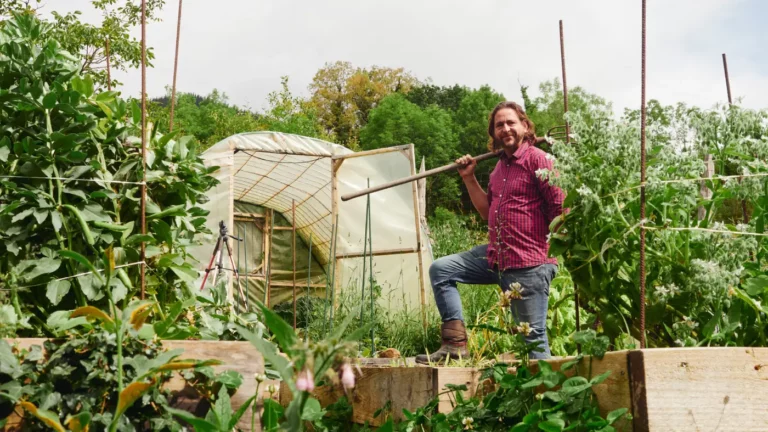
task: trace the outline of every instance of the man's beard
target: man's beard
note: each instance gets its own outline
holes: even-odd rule
[[[500,145],[500,148],[508,148],[506,147],[513,148],[518,147],[522,142],[522,140],[518,135],[516,132],[512,131],[510,134],[514,139],[513,143],[507,144],[504,140],[505,137],[499,140],[498,141]]]

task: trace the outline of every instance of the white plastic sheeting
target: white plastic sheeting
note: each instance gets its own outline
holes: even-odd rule
[[[368,179],[372,186],[410,175],[415,171],[412,146],[402,146],[370,152],[354,153],[345,147],[313,138],[273,132],[256,132],[234,135],[216,144],[201,155],[207,166],[220,166],[214,175],[222,182],[209,193],[210,200],[204,207],[211,212],[208,218],[208,227],[216,234],[192,251],[204,270],[210,259],[218,231],[219,220],[233,227],[234,200],[261,205],[282,213],[291,223],[291,209],[295,201],[296,226],[298,234],[306,243],[312,233],[313,254],[322,265],[336,264],[336,290],[361,289],[363,240],[365,235],[366,196],[344,202],[336,200],[339,224],[335,260],[330,258],[334,205],[334,179],[337,187],[336,197],[367,187]],[[371,214],[374,278],[382,290],[382,302],[391,309],[417,308],[425,301],[432,301],[427,270],[432,261],[427,239],[419,223],[418,207],[415,203],[415,181],[371,194]],[[334,163],[338,167],[334,178],[332,167]]]

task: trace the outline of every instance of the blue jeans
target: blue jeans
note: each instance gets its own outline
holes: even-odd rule
[[[468,251],[443,257],[435,261],[430,267],[429,272],[436,303],[443,322],[454,320],[463,320],[462,305],[456,283],[473,284],[497,284],[506,292],[515,281],[522,286],[522,299],[511,300],[511,311],[517,323],[528,322],[531,327],[531,332],[526,338],[527,343],[540,342],[539,347],[544,349],[544,352],[531,352],[531,359],[543,359],[551,357],[546,329],[546,322],[550,284],[557,272],[557,265],[545,264],[533,267],[506,270],[501,274],[489,268],[486,255],[487,245],[481,245]]]

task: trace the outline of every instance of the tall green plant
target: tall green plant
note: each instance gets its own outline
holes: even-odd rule
[[[206,200],[205,192],[217,182],[209,174],[213,168],[206,168],[185,137],[175,142],[172,135],[148,134],[147,169],[147,235],[140,234],[140,195],[142,172],[140,141],[136,136],[140,113],[136,104],[129,104],[113,92],[95,93],[91,76],[81,76],[75,59],[50,36],[53,28],[33,15],[15,15],[0,28],[0,121],[5,125],[0,134],[0,286],[8,292],[19,327],[29,328],[30,315],[44,334],[52,331],[45,324],[47,314],[58,309],[70,309],[88,304],[107,305],[107,292],[116,303],[132,297],[138,291],[139,247],[143,240],[147,245],[147,292],[165,304],[180,296],[198,276],[185,251],[199,233],[205,233],[205,212],[198,205]],[[107,287],[84,261],[70,258],[72,253],[87,257],[100,273],[105,270],[99,260],[93,260],[112,244],[117,273]]]
[[[764,259],[763,240],[741,232],[764,233],[765,190],[763,177],[709,181],[705,185],[713,191],[712,199],[700,197],[700,178],[704,172],[703,156],[714,155],[717,177],[733,172],[750,175],[764,173],[767,153],[766,113],[726,107],[703,113],[679,111],[681,117],[675,122],[656,122],[648,128],[647,213],[644,223],[647,227],[646,260],[647,277],[646,336],[650,346],[729,345],[765,345],[766,324],[764,319],[767,281],[760,264]],[[580,296],[582,307],[594,313],[594,324],[615,340],[625,332],[639,339],[639,228],[640,224],[639,157],[639,126],[633,121],[618,122],[594,111],[589,122],[581,115],[570,116],[574,138],[572,144],[554,143],[557,174],[548,178],[568,191],[564,205],[571,212],[553,222],[550,253],[562,256]],[[757,217],[749,224],[731,225],[718,217],[735,198],[748,200]],[[699,206],[703,209],[703,220],[698,220]]]

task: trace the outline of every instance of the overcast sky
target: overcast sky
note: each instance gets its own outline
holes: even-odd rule
[[[552,0],[548,1],[478,0],[450,1],[384,0],[185,0],[183,9],[178,86],[180,91],[206,94],[215,88],[228,94],[231,102],[260,110],[266,106],[266,94],[279,88],[281,75],[289,75],[292,92],[306,96],[313,74],[327,62],[345,60],[356,66],[403,67],[421,79],[431,78],[436,85],[460,84],[476,88],[486,83],[512,100],[520,100],[519,83],[536,88],[539,82],[560,76],[558,19],[564,19],[568,86],[581,86],[612,101],[618,113],[626,107],[636,108],[640,105],[641,0]],[[721,54],[727,53],[732,92],[749,108],[768,108],[768,29],[768,0],[648,0],[648,97],[667,103],[683,102],[704,107],[727,101]],[[162,22],[147,25],[148,43],[156,52],[155,67],[147,71],[147,90],[151,97],[164,95],[166,85],[171,85],[178,0],[167,0]],[[86,21],[98,22],[100,17],[88,0],[46,0],[43,12],[81,10]],[[117,74],[126,95],[139,95],[140,73]]]

